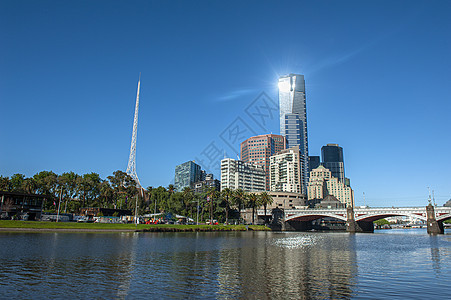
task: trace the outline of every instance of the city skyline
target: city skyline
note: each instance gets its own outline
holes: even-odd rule
[[[308,104],[309,155],[319,156],[322,146],[332,143],[339,144],[345,151],[346,174],[351,180],[357,205],[384,206],[427,205],[428,187],[435,190],[436,202],[441,205],[451,198],[450,174],[447,170],[451,166],[448,113],[451,109],[449,76],[451,44],[446,38],[451,24],[448,16],[451,4],[446,2],[428,3],[417,1],[362,3],[355,1],[314,3],[290,2],[290,12],[279,4],[267,1],[243,3],[202,2],[198,5],[176,1],[171,4],[139,0],[133,5],[113,0],[106,9],[100,2],[84,3],[61,3],[57,1],[5,1],[0,4],[0,34],[6,46],[0,49],[0,105],[2,113],[0,135],[0,176],[22,173],[29,177],[43,170],[51,170],[59,174],[70,171],[82,174],[96,171],[104,179],[116,170],[126,171],[136,92],[136,78],[141,71],[140,110],[136,154],[136,171],[143,186],[167,186],[173,178],[176,165],[193,159],[219,179],[218,171],[208,158],[214,152],[216,162],[226,155],[235,159],[239,151],[239,143],[249,137],[262,134],[279,134],[279,115],[274,109],[278,98],[278,77],[292,73],[305,75]],[[246,132],[233,138],[228,134],[238,127]],[[293,38],[292,33],[301,31],[303,37]],[[257,112],[270,116],[262,118]]]

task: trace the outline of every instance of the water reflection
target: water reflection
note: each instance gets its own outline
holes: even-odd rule
[[[355,263],[355,252],[350,235],[336,235],[324,240],[323,235],[300,233],[277,234],[267,233],[255,233],[266,235],[264,242],[254,248],[244,248],[240,253],[241,258],[240,273],[244,274],[241,289],[245,295],[253,294],[258,298],[334,298],[338,297],[345,298],[350,297],[352,292],[353,278],[356,272]]]
[[[445,236],[394,232],[389,234],[302,233],[247,232],[226,233],[18,233],[0,233],[0,298],[38,298],[61,297],[118,298],[211,298],[226,299],[249,298],[259,299],[276,298],[315,299],[383,298],[402,295],[406,298],[417,295],[419,291],[426,297],[448,295],[451,290],[445,271],[450,269],[451,245]]]

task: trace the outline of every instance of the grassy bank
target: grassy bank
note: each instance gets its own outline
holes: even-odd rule
[[[56,222],[23,221],[22,221],[0,220],[0,229],[20,229],[24,230],[28,229],[33,230],[40,230],[38,229],[51,230],[53,229],[58,230],[62,229],[64,230],[85,231],[96,230],[123,231],[161,232],[185,232],[208,231],[240,231],[253,230],[257,231],[270,230],[269,228],[259,225],[251,225],[247,226],[243,225],[168,225],[164,224],[158,225],[152,225],[140,224],[136,226],[135,224],[121,224],[99,223],[92,223]]]

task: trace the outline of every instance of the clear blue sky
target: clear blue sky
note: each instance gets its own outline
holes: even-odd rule
[[[277,102],[277,77],[289,73],[305,74],[307,94],[309,149],[311,155],[319,155],[322,145],[337,142],[344,150],[346,175],[350,178],[357,204],[376,206],[427,205],[428,187],[435,190],[436,201],[440,206],[451,197],[451,118],[451,1],[111,1],[37,1],[1,0],[0,8],[0,176],[22,173],[28,177],[43,170],[51,170],[59,174],[69,171],[80,173],[97,172],[104,178],[119,169],[125,171],[128,162],[138,75],[142,71],[137,154],[137,172],[143,186],[167,186],[173,179],[175,165],[191,160],[201,160],[214,153],[211,146],[233,158],[241,140],[235,141],[226,133],[237,125],[257,134],[280,133],[277,112],[263,123],[248,114],[261,99],[253,102],[263,92]]]

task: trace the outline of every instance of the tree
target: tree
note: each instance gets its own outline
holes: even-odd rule
[[[224,201],[225,205],[225,211],[226,213],[225,220],[226,218],[225,223],[228,223],[228,216],[231,200],[233,195],[233,191],[229,188],[225,188],[221,191],[221,195]]]
[[[241,218],[241,210],[246,204],[247,200],[247,196],[245,192],[241,189],[238,189],[233,192],[232,199],[233,204],[238,208],[239,217]]]
[[[22,185],[22,189],[25,193],[32,194],[36,193],[37,188],[37,184],[34,178],[30,177],[32,178],[27,178],[23,181]]]
[[[107,178],[109,181],[114,192],[114,196],[113,197],[115,201],[116,207],[119,202],[122,208],[122,203],[127,200],[132,198],[138,191],[136,187],[136,183],[131,176],[122,171],[118,170],[113,172],[113,176],[108,176]]]
[[[218,193],[215,188],[216,187],[207,187],[206,191],[207,199],[208,203],[209,201],[210,215],[210,223],[211,225],[214,217],[213,214],[213,203],[215,198],[217,197]]]
[[[12,175],[10,180],[12,187],[12,191],[15,192],[23,192],[23,183],[25,179],[25,176],[22,174],[17,173],[17,174]]]
[[[267,209],[267,205],[271,205],[273,202],[272,196],[266,192],[262,192],[259,196],[260,200],[260,205],[263,205],[264,209],[265,223],[267,222],[267,218],[266,213]]]
[[[59,176],[58,177],[58,181],[60,186],[62,186],[64,191],[65,197],[65,205],[64,212],[66,212],[68,200],[70,205],[72,200],[77,194],[77,178],[80,176],[73,172],[66,172]]]
[[[183,201],[185,208],[185,215],[189,214],[188,213],[188,206],[190,206],[193,198],[193,193],[190,187],[185,187],[183,190]]]
[[[46,209],[51,209],[54,201],[57,197],[58,191],[57,174],[51,171],[41,171],[33,176],[37,186],[36,193],[47,196],[50,201],[49,202],[45,202],[44,207]]]
[[[374,221],[375,224],[379,226],[388,225],[390,225],[390,222],[385,219],[381,219]]]
[[[253,193],[249,193],[248,198],[248,205],[251,209],[252,207],[252,224],[255,224],[255,219],[254,221],[255,213],[255,208],[260,205],[259,201],[259,197],[257,194]]]
[[[104,207],[106,203],[107,206],[113,205],[112,201],[114,194],[114,192],[108,181],[105,180],[100,183],[100,194],[102,198],[103,198],[105,202]]]
[[[6,177],[0,176],[0,191],[8,191],[8,192],[12,190],[11,182],[10,181],[9,177]]]
[[[171,196],[175,191],[175,188],[173,184],[169,184],[168,188],[167,189],[167,190]]]

